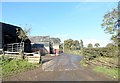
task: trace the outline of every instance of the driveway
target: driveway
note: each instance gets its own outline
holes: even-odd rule
[[[82,56],[73,55],[67,54],[61,54],[60,56],[48,57],[48,61],[46,56],[46,59],[47,61],[43,63],[42,67],[36,68],[32,70],[24,72],[22,72],[16,75],[8,77],[9,78],[2,79],[5,81],[110,81],[114,80],[109,77],[107,77],[107,76],[100,73],[96,73],[92,71],[89,69],[84,68],[80,66],[80,61],[82,58]]]

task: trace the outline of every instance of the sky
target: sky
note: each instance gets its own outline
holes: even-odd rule
[[[1,2],[0,4],[0,8],[2,11],[2,16],[0,15],[2,17],[0,20],[2,22],[18,26],[30,28],[29,27],[33,28],[31,30],[30,36],[45,36],[49,35],[51,37],[59,37],[63,43],[64,39],[65,40],[70,38],[74,40],[83,40],[84,45],[87,46],[87,44],[92,43],[92,44],[99,43],[100,43],[101,47],[105,46],[107,43],[111,42],[110,39],[111,35],[105,33],[103,28],[101,26],[104,14],[112,10],[112,8],[117,8],[117,2]]]

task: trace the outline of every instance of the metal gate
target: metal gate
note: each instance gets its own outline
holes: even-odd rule
[[[20,43],[15,43],[7,44],[7,51],[10,52],[20,52],[20,50],[24,51],[24,42]]]

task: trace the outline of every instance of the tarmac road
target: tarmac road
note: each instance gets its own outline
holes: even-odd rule
[[[91,69],[86,69],[80,66],[80,63],[79,65],[81,58],[82,60],[82,56],[70,55],[66,54],[62,54],[59,56],[49,57],[49,60],[51,57],[51,60],[47,62],[43,63],[42,67],[37,68],[33,70],[28,71],[17,74],[18,75],[11,76],[7,78],[3,79],[3,81],[110,81],[114,80],[109,77],[100,73],[96,73],[90,70]]]

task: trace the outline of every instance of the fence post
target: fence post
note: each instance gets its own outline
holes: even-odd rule
[[[25,59],[24,54],[22,49],[20,49],[20,54],[22,59]]]
[[[41,53],[42,52],[38,51],[39,57],[40,55],[40,60],[39,62],[42,66],[42,60]]]
[[[4,49],[1,49],[0,51],[1,51],[4,56],[5,54]]]

